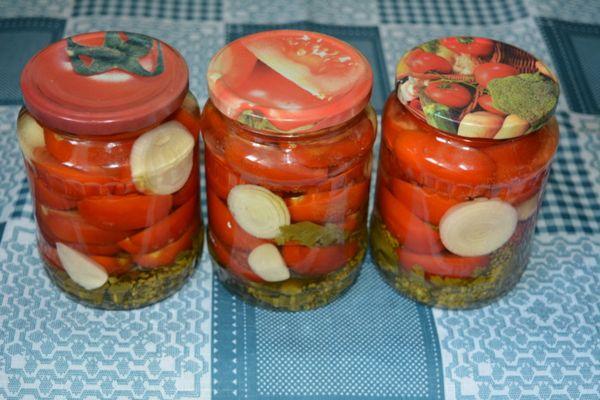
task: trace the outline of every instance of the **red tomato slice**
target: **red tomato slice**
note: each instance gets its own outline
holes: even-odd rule
[[[391,190],[393,194],[405,207],[422,220],[436,226],[438,225],[442,217],[449,208],[459,203],[458,200],[443,197],[430,190],[428,190],[399,179],[391,178]]]
[[[445,250],[437,231],[431,226],[422,221],[398,200],[392,194],[384,185],[378,185],[377,200],[378,210],[386,227],[403,246],[419,253],[438,253]]]
[[[198,224],[192,224],[184,233],[183,235],[173,242],[160,249],[150,253],[139,254],[135,254],[132,256],[135,263],[146,268],[156,268],[172,264],[180,253],[191,248],[195,234],[198,228]]]
[[[226,164],[215,154],[206,147],[205,150],[205,174],[207,187],[207,191],[215,191],[218,197],[226,201],[229,192],[234,186],[245,183],[238,175],[234,174]]]
[[[478,99],[478,103],[480,107],[484,109],[486,111],[499,115],[504,116],[508,114],[498,109],[497,109],[493,106],[493,102],[491,96],[489,95],[481,95]]]
[[[96,255],[93,255],[89,257],[101,265],[109,275],[113,276],[117,276],[122,275],[130,271],[132,266],[132,260],[129,256],[119,257],[112,257]]]
[[[372,158],[370,154],[369,155],[348,169],[341,173],[330,177],[324,181],[314,186],[307,187],[305,191],[310,192],[316,191],[319,192],[326,192],[344,188],[352,185],[360,181],[366,180],[370,180],[371,172],[371,166]]]
[[[558,144],[558,137],[554,121],[545,126],[538,131],[529,134],[516,140],[500,141],[482,149],[495,163],[496,167],[496,183],[505,183],[526,179],[533,174],[536,174],[550,163],[556,151]]]
[[[209,232],[208,239],[208,243],[213,255],[216,259],[217,262],[235,276],[242,279],[246,279],[253,282],[263,282],[265,281],[253,272],[247,262],[247,254],[240,252],[236,252],[222,243]]]
[[[134,193],[136,189],[130,178],[122,178],[108,175],[105,170],[99,167],[92,167],[86,171],[80,170],[63,165],[50,155],[46,149],[42,147],[34,148],[33,166],[34,172],[54,191],[70,197],[79,199],[87,196],[115,194],[120,195],[130,193]]]
[[[368,181],[362,182],[344,189],[335,190],[330,192],[315,192],[306,194],[302,196],[287,198],[286,202],[293,221],[311,221],[317,223],[324,223],[330,221],[341,221],[345,216],[357,211],[362,207],[367,207],[368,203],[369,185]]]
[[[249,234],[240,227],[234,219],[226,205],[218,198],[214,192],[211,191],[207,193],[208,207],[209,229],[216,238],[228,247],[249,251],[262,244],[267,243],[267,241],[257,238]]]
[[[470,185],[475,191],[479,185],[489,185],[494,181],[495,165],[492,159],[485,153],[479,150],[462,144],[457,140],[448,137],[421,131],[405,130],[397,135],[394,145],[394,151],[400,168],[411,175],[418,181],[423,181],[427,178],[444,181],[456,185]]]
[[[61,163],[68,163],[75,166],[97,166],[112,170],[129,167],[129,157],[134,140],[106,141],[90,139],[73,138],[63,135],[61,135],[46,128],[44,132],[45,141],[48,152]]]
[[[58,255],[56,248],[54,247],[43,238],[38,236],[38,250],[41,256],[41,258],[52,266],[58,269],[63,270],[63,268]]]
[[[351,233],[359,229],[363,228],[363,223],[366,219],[366,214],[364,211],[360,211],[346,217],[342,223],[335,224],[344,229],[347,233]]]
[[[196,142],[199,136],[201,123],[199,115],[194,114],[188,110],[182,107],[180,107],[173,116],[173,119],[181,123],[193,136]]]
[[[452,72],[452,66],[449,61],[438,55],[433,53],[426,52],[421,49],[415,49],[406,57],[406,63],[412,72],[419,73],[424,73],[432,71],[436,71],[442,73],[448,73]]]
[[[74,208],[78,205],[76,200],[55,192],[50,189],[45,182],[40,179],[33,178],[32,181],[34,185],[33,189],[35,201],[38,203],[48,207],[60,210],[69,210]]]
[[[462,257],[448,253],[432,255],[415,253],[403,247],[395,249],[401,266],[409,270],[416,266],[420,267],[428,274],[446,277],[467,278],[472,277],[474,272],[479,269],[487,267],[490,261],[490,256],[470,257]]]
[[[472,96],[470,91],[462,85],[455,83],[443,82],[437,81],[439,82],[432,82],[425,88],[425,94],[432,100],[437,103],[445,105],[454,108],[462,108],[466,106],[471,102]]]
[[[364,117],[359,123],[351,127],[349,131],[341,137],[336,137],[334,141],[325,142],[322,140],[318,140],[314,143],[309,143],[297,146],[290,151],[290,155],[293,160],[307,167],[314,168],[323,168],[338,167],[348,161],[363,157],[365,154],[370,153],[375,139],[376,132],[370,120]]]
[[[257,144],[248,142],[241,138],[231,136],[226,139],[225,150],[225,160],[244,179],[269,184],[288,187],[315,184],[325,179],[328,174],[327,169],[321,168],[309,168],[293,163],[289,152],[274,146]]]
[[[166,217],[169,213],[173,202],[171,195],[147,195],[133,194],[124,196],[96,196],[88,197],[79,202],[78,207],[79,212],[86,221],[94,225],[104,229],[111,229],[123,231],[133,230],[147,227],[152,225]]]
[[[490,39],[477,37],[470,37],[466,36],[464,37],[450,37],[441,39],[440,42],[443,46],[458,53],[468,54],[473,56],[482,57],[489,55],[494,48],[494,41]]]
[[[173,206],[177,207],[183,204],[199,192],[200,181],[199,172],[199,168],[196,162],[189,177],[183,187],[172,195],[173,199]]]
[[[121,241],[117,244],[124,250],[132,254],[147,253],[159,249],[183,234],[184,230],[191,225],[195,226],[199,224],[198,205],[198,196],[194,196],[181,206],[169,215],[152,226]]]
[[[287,266],[293,271],[298,274],[308,276],[316,276],[328,274],[344,266],[359,250],[358,242],[354,241],[349,243],[325,247],[315,247],[311,248],[306,246],[286,245],[282,247],[282,254]]]
[[[478,84],[484,88],[486,88],[489,82],[494,79],[510,76],[516,75],[520,72],[516,68],[510,65],[501,63],[494,62],[490,62],[477,65],[473,70],[473,74]]]
[[[62,211],[44,207],[40,207],[36,214],[39,225],[59,241],[93,244],[100,244],[104,245],[116,243],[130,235],[130,232],[124,231],[114,231],[102,229],[90,224],[83,219],[78,213],[70,211]]]

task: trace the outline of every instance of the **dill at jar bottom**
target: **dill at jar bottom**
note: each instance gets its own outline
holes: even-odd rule
[[[55,283],[71,297],[78,301],[90,306],[103,309],[133,309],[147,306],[163,300],[173,294],[182,287],[188,277],[193,273],[203,242],[204,233],[202,229],[194,239],[193,244],[189,250],[183,251],[178,255],[172,264],[154,269],[134,268],[130,271],[120,276],[110,276],[105,284],[99,288],[92,290],[86,290],[70,279],[65,271],[54,266],[44,259],[44,265],[48,274]]]
[[[295,277],[282,282],[271,283],[263,282],[252,282],[239,278],[215,261],[214,253],[212,258],[214,268],[222,284],[230,291],[252,304],[272,309],[292,311],[302,311],[314,309],[328,304],[341,295],[353,284],[359,274],[360,266],[366,254],[366,240],[361,240],[358,252],[346,264],[339,269],[324,276],[312,279]]]
[[[407,297],[430,306],[451,309],[468,309],[481,307],[497,299],[512,289],[519,280],[526,267],[531,248],[531,240],[535,227],[535,218],[520,222],[513,237],[503,246],[490,255],[490,262],[488,266],[477,271],[469,278],[446,277],[426,273],[418,264],[408,268],[400,265],[396,251],[400,244],[386,228],[378,214],[374,213],[371,221],[370,238],[372,253],[380,272],[388,284]]]

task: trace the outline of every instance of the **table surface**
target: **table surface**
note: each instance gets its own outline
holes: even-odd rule
[[[176,1],[58,0],[0,1],[0,188],[0,399],[76,398],[81,399],[161,399],[212,398],[287,399],[466,398],[523,399],[546,398],[597,399],[600,392],[600,78],[600,2],[586,1],[472,0],[364,0],[358,1],[228,0]],[[206,249],[193,277],[180,292],[160,304],[131,312],[108,312],[86,308],[69,300],[48,281],[35,249],[31,201],[15,135],[15,121],[21,101],[17,78],[23,65],[36,50],[63,36],[87,31],[113,29],[146,33],[170,42],[184,54],[190,66],[192,91],[203,101],[207,98],[204,76],[209,57],[232,38],[261,30],[286,27],[302,28],[330,33],[357,46],[371,61],[376,75],[373,102],[379,112],[392,86],[395,62],[406,49],[431,38],[452,34],[489,36],[517,45],[543,58],[558,74],[563,88],[557,114],[561,130],[561,144],[553,167],[538,226],[531,263],[516,288],[498,302],[478,310],[459,312],[429,309],[398,296],[380,280],[368,256],[356,285],[343,298],[315,312],[295,313],[272,312],[247,306],[226,292],[213,277]]]

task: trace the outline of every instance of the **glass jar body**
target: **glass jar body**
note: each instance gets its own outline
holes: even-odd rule
[[[229,289],[252,303],[271,308],[290,310],[307,310],[329,303],[354,282],[366,251],[366,230],[372,151],[376,130],[376,120],[370,107],[346,123],[323,131],[285,136],[252,129],[224,116],[209,100],[203,111],[203,133],[205,144],[205,163],[208,209],[208,245],[219,280]],[[275,230],[265,236],[257,232],[269,214],[273,216]],[[255,256],[261,252],[260,247],[269,249],[269,255],[257,261]],[[256,204],[246,210],[240,209],[238,198],[247,204]],[[267,193],[268,201],[255,200],[264,195],[251,192]],[[276,265],[280,273],[277,277],[270,273]]]
[[[374,258],[386,281],[404,295],[431,306],[462,309],[482,306],[505,294],[517,283],[527,264],[538,211],[550,166],[558,144],[558,127],[555,119],[537,131],[512,140],[470,139],[440,132],[413,116],[392,93],[388,100],[383,117],[383,130],[375,205],[371,220],[370,239]]]
[[[200,115],[196,99],[189,92],[183,105],[165,120],[135,132],[105,135],[85,136],[53,130],[36,121],[26,109],[21,110],[18,123],[18,134],[29,180],[38,231],[38,249],[46,270],[54,282],[68,294],[86,305],[107,309],[129,309],[141,307],[160,301],[178,290],[192,273],[202,247],[203,231],[199,208],[199,129]],[[161,149],[156,147],[156,136],[170,136],[183,137],[184,146],[170,141]]]

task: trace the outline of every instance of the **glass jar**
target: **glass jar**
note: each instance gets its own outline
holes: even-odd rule
[[[366,59],[354,48],[334,38],[313,32],[297,31],[269,31],[245,37],[231,43],[215,55],[208,68],[209,100],[203,110],[202,132],[204,137],[208,209],[208,243],[216,273],[225,287],[254,304],[272,308],[290,310],[307,310],[329,303],[354,282],[366,251],[366,226],[372,153],[377,124],[374,112],[368,103],[372,85],[372,73]]]
[[[127,309],[141,307],[161,300],[178,290],[190,275],[201,250],[203,232],[199,209],[199,140],[200,113],[196,99],[188,90],[188,71],[185,61],[177,51],[163,42],[140,34],[117,32],[97,32],[74,36],[50,45],[32,58],[22,71],[21,84],[25,106],[18,115],[17,132],[29,179],[38,230],[38,248],[46,270],[54,282],[68,294],[86,305],[108,309]]]
[[[382,121],[383,130],[375,205],[371,222],[370,237],[373,255],[384,278],[402,294],[428,305],[446,308],[471,308],[483,305],[499,297],[515,286],[527,265],[538,211],[550,166],[558,144],[558,125],[552,115],[558,100],[558,84],[545,65],[529,54],[512,46],[485,38],[453,37],[427,42],[413,49],[402,58],[397,68],[397,91],[388,98]]]

